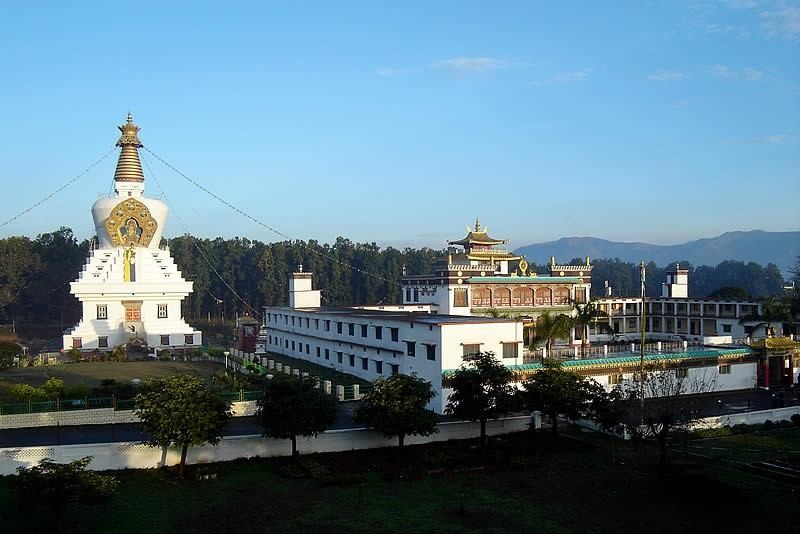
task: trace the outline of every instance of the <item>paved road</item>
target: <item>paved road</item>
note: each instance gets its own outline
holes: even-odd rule
[[[139,431],[136,424],[127,423],[123,424],[78,425],[54,427],[39,427],[19,429],[10,429],[0,430],[0,448],[11,447],[63,445],[77,444],[142,441],[147,439],[147,435]],[[230,436],[260,434],[264,431],[255,417],[237,417],[232,419],[226,428],[225,435]],[[341,402],[338,417],[332,428],[337,429],[354,428],[353,412],[358,402]]]

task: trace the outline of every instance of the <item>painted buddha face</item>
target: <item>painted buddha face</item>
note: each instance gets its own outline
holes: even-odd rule
[[[129,218],[121,230],[125,243],[126,244],[137,244],[142,233],[142,230],[137,221],[133,218]]]

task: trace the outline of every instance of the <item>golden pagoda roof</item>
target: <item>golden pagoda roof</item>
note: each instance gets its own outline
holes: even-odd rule
[[[480,221],[476,217],[475,227],[474,228],[467,227],[468,234],[460,240],[454,241],[448,241],[448,244],[453,245],[458,245],[467,246],[472,244],[491,245],[504,244],[508,241],[493,238],[488,235],[488,227],[481,228]]]
[[[139,127],[133,123],[133,118],[129,111],[126,124],[118,127],[121,133],[120,137],[116,144],[121,150],[114,176],[114,181],[143,182],[144,177],[138,151],[143,145],[138,137]]]
[[[775,350],[800,349],[800,342],[794,341],[787,337],[780,336],[778,337],[770,337],[753,341],[751,344],[752,347],[760,349]]]

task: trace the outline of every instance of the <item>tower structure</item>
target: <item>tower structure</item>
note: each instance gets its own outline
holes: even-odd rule
[[[201,345],[203,335],[182,320],[181,301],[192,292],[192,282],[184,280],[166,247],[159,247],[169,210],[162,201],[144,197],[144,177],[138,151],[143,146],[138,137],[139,129],[129,112],[126,124],[119,126],[121,135],[116,145],[121,149],[114,176],[114,195],[97,200],[91,209],[98,240],[98,247],[91,251],[88,259],[77,280],[71,283],[71,292],[82,303],[82,320],[63,336],[63,349],[104,350],[125,344],[161,349],[183,348]]]

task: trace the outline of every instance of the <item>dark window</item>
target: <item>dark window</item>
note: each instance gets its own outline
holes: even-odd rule
[[[375,335],[376,339],[381,340],[382,338],[382,327],[380,326],[375,326]]]
[[[98,337],[98,347],[103,348],[107,348],[108,346],[108,337],[106,336],[102,336]]]
[[[419,291],[418,289],[414,289],[413,296],[413,301],[415,302],[419,302]]]
[[[729,364],[722,364],[724,365],[719,365],[719,374],[731,374],[731,365]]]
[[[291,323],[293,327],[295,324],[295,318],[293,315],[291,318]]]
[[[411,291],[410,289],[406,289],[405,296],[406,294],[406,301],[409,302],[411,301]]]
[[[73,337],[72,340],[74,349],[81,349],[82,347],[82,338],[78,337]]]
[[[319,327],[319,319],[315,319],[315,327],[318,331]]]
[[[518,358],[518,343],[503,343],[503,358]]]
[[[108,318],[107,311],[107,305],[97,305],[97,311],[96,318],[100,320],[103,320]]]
[[[399,374],[399,365],[397,364],[392,364],[390,365],[391,369],[391,373],[393,376]]]
[[[377,361],[376,359],[375,364],[375,369],[377,373],[382,374],[383,370],[383,362],[381,361]]]
[[[679,378],[687,378],[688,376],[688,368],[682,367],[676,369],[676,377]]]
[[[316,355],[318,358],[321,357],[321,349],[320,347],[316,347]]]
[[[170,343],[170,336],[168,335],[161,335],[160,338],[160,344],[164,346],[168,346]]]
[[[325,351],[325,359],[328,360],[329,360],[329,349],[326,348]]]
[[[463,344],[463,351],[462,355],[465,357],[477,354],[480,352],[480,344]]]
[[[268,337],[268,343],[271,344],[272,344],[272,337],[270,334]]]
[[[337,350],[337,362],[340,364],[344,363],[343,362],[343,352],[338,352]]]
[[[354,323],[348,323],[348,333],[350,336],[354,336]]]
[[[186,336],[185,334],[184,344],[186,345],[190,345],[194,344],[194,339],[193,334],[187,334]]]
[[[731,333],[732,329],[732,325],[728,324],[723,324],[722,327],[722,331],[725,333]]]
[[[309,328],[309,318],[305,318],[305,327],[308,328]]]
[[[342,322],[337,322],[337,332],[338,334],[342,334]]]
[[[349,365],[352,367],[356,366],[355,365],[355,355],[351,354],[347,356],[349,356]]]
[[[468,307],[468,290],[465,288],[458,288],[454,290],[454,307]]]
[[[166,304],[158,304],[157,309],[157,317],[160,318],[167,318],[168,316],[168,305]]]
[[[406,341],[407,347],[407,355],[412,357],[415,356],[415,342],[411,341]]]
[[[433,361],[435,361],[436,357],[435,358],[436,352],[436,346],[432,344],[427,344],[426,347],[427,359]]]
[[[326,331],[330,331],[330,320],[325,320],[324,325],[324,330]]]
[[[399,338],[399,329],[397,328],[390,328],[391,337],[391,341],[397,342]]]
[[[291,344],[292,351],[295,351],[295,341],[292,341]]]
[[[306,354],[310,354],[310,345],[308,344],[305,345],[305,350]]]
[[[361,337],[366,338],[368,335],[368,325],[360,325],[361,327]]]
[[[363,370],[368,370],[368,365],[369,359],[367,358],[361,358],[361,366]]]

